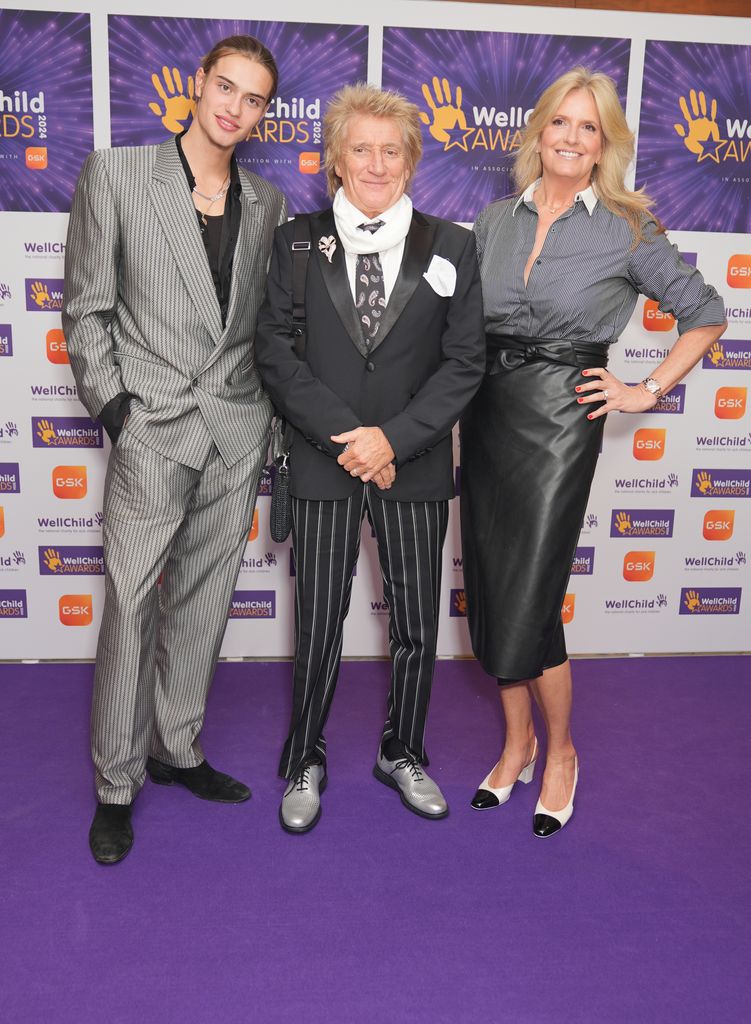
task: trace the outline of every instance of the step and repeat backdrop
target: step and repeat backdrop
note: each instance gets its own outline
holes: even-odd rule
[[[269,44],[280,65],[280,94],[238,157],[242,164],[275,182],[289,197],[291,213],[327,204],[322,163],[322,115],[329,97],[346,82],[367,79],[401,91],[421,107],[425,155],[412,191],[416,207],[470,225],[483,205],[512,192],[510,172],[521,131],[540,92],[559,74],[578,63],[612,75],[639,141],[633,180],[652,194],[673,242],[722,294],[730,327],[697,369],[647,415],[610,417],[562,613],[573,653],[748,650],[751,601],[751,198],[751,22],[742,20],[442,3],[383,2],[373,22],[365,5],[348,9],[354,24],[341,24],[341,7],[322,1],[314,24],[300,1],[274,5],[275,21],[207,19],[205,4],[157,0],[148,7],[121,1],[110,14],[105,3],[58,4],[70,10],[0,9],[0,659],[92,658],[103,603],[102,492],[109,442],[79,403],[60,323],[67,215],[80,166],[93,147],[156,143],[187,126],[194,110],[194,75],[201,56],[220,37],[247,31]],[[274,545],[268,533],[271,474],[266,472],[230,612],[224,657],[288,656],[292,651],[294,564],[289,544]],[[345,639],[345,655],[366,657],[386,653],[387,615],[372,537],[366,527]],[[677,336],[673,318],[651,301],[640,301],[610,365],[627,382],[639,381],[660,362]],[[457,503],[453,502],[444,562],[440,655],[469,655]],[[219,16],[234,7],[221,0],[212,7]],[[456,490],[462,486],[456,439]]]

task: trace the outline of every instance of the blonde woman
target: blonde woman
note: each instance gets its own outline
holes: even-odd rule
[[[478,809],[497,808],[508,799],[515,782],[532,780],[538,749],[531,711],[531,696],[537,700],[547,731],[547,758],[532,831],[542,838],[559,831],[572,815],[579,762],[569,729],[572,686],[560,611],[595,468],[606,414],[612,411],[642,413],[653,407],[700,359],[726,328],[723,301],[668,241],[645,193],[626,190],[624,179],[635,147],[611,78],[579,67],[562,76],[543,93],[530,119],[514,166],[518,196],[491,204],[475,222],[481,268],[487,349],[487,373],[462,422],[462,527],[469,624],[474,650],[485,670],[497,678],[507,728],[501,758],[481,784],[471,804]],[[627,386],[607,370],[607,353],[627,324],[641,292],[676,317],[680,337],[664,360],[638,385]]]

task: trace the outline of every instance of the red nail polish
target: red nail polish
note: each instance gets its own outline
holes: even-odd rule
[[[588,420],[591,420],[593,418],[593,414],[588,414],[587,417]]]
[[[578,403],[582,403],[584,401],[583,397],[580,397],[576,399]]]
[[[575,387],[575,392],[578,393],[581,391],[581,387],[580,386],[576,386],[578,387]]]

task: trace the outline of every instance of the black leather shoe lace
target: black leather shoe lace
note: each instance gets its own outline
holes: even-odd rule
[[[403,759],[396,762],[396,769],[408,769],[414,780],[420,782],[424,780],[424,776],[422,772],[420,764],[412,757],[406,757]]]
[[[303,792],[310,788],[309,775],[312,765],[305,765],[300,771],[295,781],[294,790],[299,792]]]

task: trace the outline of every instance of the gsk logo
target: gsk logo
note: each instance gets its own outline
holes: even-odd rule
[[[623,565],[623,576],[625,580],[632,582],[642,582],[650,580],[654,574],[655,556],[655,551],[632,551],[625,554]]]
[[[55,467],[52,472],[52,485],[55,496],[62,499],[81,499],[87,495],[87,466],[60,465]]]
[[[716,417],[724,419],[739,419],[743,417],[746,411],[747,387],[720,387],[716,393],[714,411]]]
[[[67,346],[63,331],[60,329],[50,329],[46,335],[46,352],[48,361],[54,364],[68,364],[70,360],[68,356]]]
[[[649,299],[644,303],[643,314],[643,326],[647,331],[656,332],[666,332],[672,330],[676,322],[674,317],[670,313],[662,312],[659,308],[657,301]]]
[[[704,517],[703,526],[703,538],[709,541],[720,541],[732,538],[734,527],[734,510],[718,510],[714,509],[707,512]]]
[[[259,510],[255,508],[253,516],[252,524],[248,534],[248,543],[256,540],[259,533]]]
[[[91,624],[93,620],[93,600],[91,594],[69,594],[59,597],[59,614],[60,622],[66,626],[86,626]]]
[[[561,620],[564,625],[569,623],[573,620],[575,612],[575,593],[566,593],[561,610]]]
[[[320,170],[320,152],[301,152],[299,155],[299,171],[303,174],[317,174]]]
[[[25,154],[25,166],[31,170],[45,170],[48,166],[48,155],[46,147],[26,147]]]
[[[665,453],[666,437],[666,428],[642,428],[635,431],[633,443],[633,455],[637,460],[652,461],[661,459]]]
[[[728,260],[727,275],[727,282],[730,287],[737,288],[751,288],[751,254],[735,254]]]

